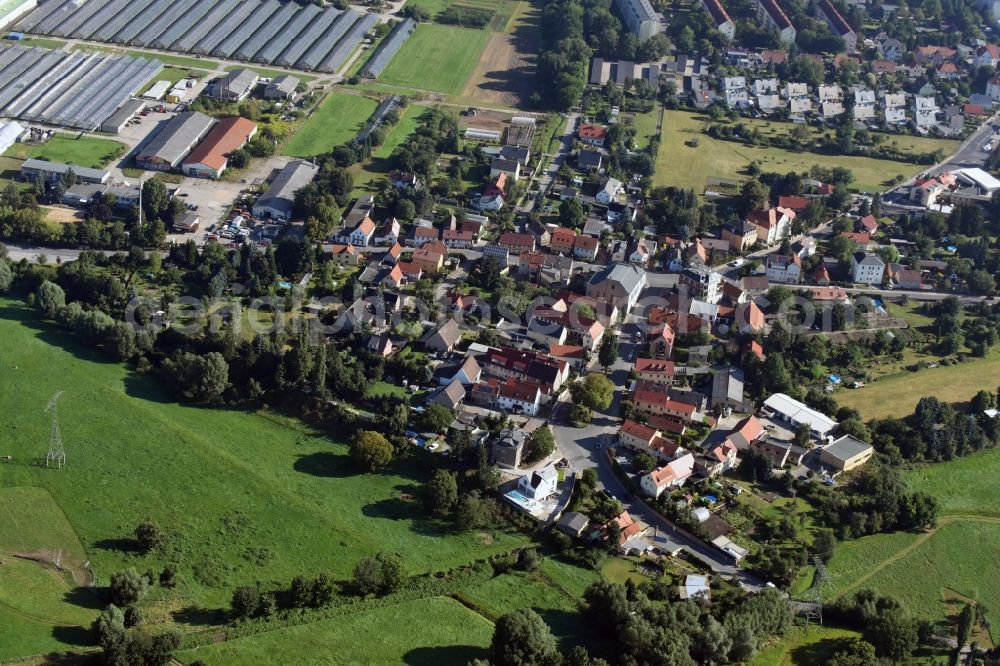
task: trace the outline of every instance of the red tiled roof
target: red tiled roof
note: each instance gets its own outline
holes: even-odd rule
[[[640,357],[635,360],[635,370],[639,373],[649,373],[666,374],[672,376],[675,374],[675,366],[674,361]]]
[[[183,165],[203,164],[215,170],[222,170],[227,164],[229,154],[243,147],[258,127],[255,123],[247,119],[239,117],[231,117],[220,120],[198,145],[183,161]]]
[[[595,139],[605,139],[608,131],[603,126],[592,124],[582,124],[579,129],[578,134],[580,138]]]
[[[652,441],[657,435],[657,431],[653,428],[629,419],[626,419],[619,430],[648,443]]]

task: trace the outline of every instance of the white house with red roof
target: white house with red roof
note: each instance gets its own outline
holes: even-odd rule
[[[607,129],[601,125],[584,123],[578,128],[578,138],[582,143],[593,146],[603,147],[607,137]]]
[[[682,486],[693,473],[695,461],[694,457],[690,452],[685,454],[658,468],[646,474],[641,478],[640,485],[643,491],[650,497],[657,498],[665,491],[673,488]]]
[[[747,215],[745,221],[757,227],[758,232],[757,236],[758,241],[766,245],[770,245],[778,242],[789,235],[791,231],[792,223],[796,217],[795,211],[780,206],[764,210],[751,211]]]
[[[370,243],[377,227],[372,219],[366,216],[349,235],[349,242],[356,247],[367,247]]]

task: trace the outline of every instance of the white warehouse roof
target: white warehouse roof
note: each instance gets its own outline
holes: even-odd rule
[[[0,122],[0,153],[4,152],[17,141],[18,137],[26,130],[23,126],[16,122],[11,121],[9,122]]]
[[[1000,180],[980,168],[964,168],[955,171],[955,175],[961,180],[966,181],[968,184],[976,186],[991,193],[995,190],[1000,189]]]
[[[782,393],[775,393],[764,402],[765,407],[792,423],[796,424],[807,423],[814,432],[824,436],[834,429],[839,424],[829,417]]]

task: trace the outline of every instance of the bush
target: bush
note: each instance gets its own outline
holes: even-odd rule
[[[397,591],[402,585],[405,579],[403,560],[398,554],[381,552],[372,557],[367,557],[358,562],[354,571],[354,582],[356,591],[361,595],[373,594],[381,596]]]
[[[140,549],[144,553],[148,553],[154,550],[158,550],[163,547],[165,540],[164,536],[158,525],[154,522],[150,520],[145,520],[136,527],[135,532],[136,540]]]
[[[233,616],[237,619],[246,619],[255,616],[259,611],[261,600],[260,592],[256,586],[240,586],[234,590],[231,602],[231,611]]]
[[[125,610],[124,617],[124,626],[128,628],[136,627],[142,624],[143,620],[143,613],[135,606],[130,606]]]
[[[109,595],[112,603],[120,608],[130,606],[140,601],[148,591],[148,582],[133,569],[129,569],[115,573],[112,577],[109,588]]]

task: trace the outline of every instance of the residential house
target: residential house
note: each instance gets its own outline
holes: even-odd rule
[[[498,239],[497,244],[501,247],[506,249],[510,252],[519,255],[524,252],[531,252],[535,250],[535,237],[529,234],[524,234],[512,232],[504,232]]]
[[[387,333],[380,333],[376,334],[371,334],[365,342],[365,349],[378,356],[387,357],[393,353],[394,347],[391,338]]]
[[[394,218],[390,218],[378,226],[372,239],[373,244],[381,246],[392,246],[398,242],[400,235],[400,224],[398,220]]]
[[[597,257],[599,246],[599,240],[590,236],[580,235],[575,238],[573,246],[573,256],[584,261],[593,262]]]
[[[732,252],[739,254],[743,254],[757,243],[758,237],[758,227],[754,224],[747,220],[742,220],[731,225],[727,225],[722,229],[721,238],[729,243],[729,247]]]
[[[798,467],[802,462],[808,449],[795,445],[793,441],[774,438],[766,438],[754,442],[751,448],[756,452],[762,454],[768,458],[774,468],[793,467]]]
[[[487,245],[482,250],[483,258],[490,257],[494,258],[502,269],[507,267],[509,263],[510,251],[508,248],[497,245]]]
[[[520,465],[524,449],[528,439],[529,435],[525,430],[517,427],[502,430],[491,446],[490,453],[494,464],[501,468],[508,469],[517,469]]]
[[[425,246],[414,250],[412,254],[412,263],[419,267],[422,273],[432,275],[437,273],[443,268],[445,255],[438,251],[430,249]]]
[[[694,456],[689,452],[663,466],[644,475],[640,481],[640,487],[649,497],[658,498],[665,491],[669,489],[682,486],[693,473],[694,469]]]
[[[420,247],[426,243],[439,240],[440,235],[440,231],[432,226],[432,223],[426,220],[417,220],[413,229],[412,238],[407,240],[407,244],[416,247]],[[426,226],[420,223],[425,222]]]
[[[813,274],[813,281],[820,286],[829,286],[831,283],[831,277],[825,263],[820,263],[815,270]]]
[[[704,454],[696,457],[694,463],[694,471],[703,477],[710,478],[735,468],[738,463],[737,450],[735,446],[726,440],[721,444],[712,448]]]
[[[858,220],[859,231],[870,234],[874,233],[878,227],[877,219],[872,215],[867,215]]]
[[[613,4],[625,27],[642,42],[647,40],[663,30],[663,19],[654,9],[648,0],[614,0]]]
[[[936,100],[933,96],[921,96],[919,95],[914,97],[914,123],[918,129],[928,129],[937,124],[938,120],[937,118],[939,110]]]
[[[976,48],[972,63],[976,67],[983,67],[996,68],[1000,61],[1000,47],[994,44],[985,44]]]
[[[465,400],[467,396],[467,390],[460,382],[456,380],[444,387],[437,389],[429,400],[429,404],[437,404],[454,411],[458,409]]]
[[[574,372],[578,372],[585,366],[587,359],[587,350],[581,345],[549,344],[549,353],[553,358],[566,362]]]
[[[770,254],[765,257],[765,265],[766,277],[770,283],[787,284],[799,284],[801,277],[801,261],[797,254],[786,255]]]
[[[591,298],[613,304],[624,314],[630,312],[637,302],[646,284],[646,272],[641,268],[636,266],[624,264],[613,264],[593,274],[587,283],[586,290],[586,295]]]
[[[856,283],[873,284],[881,284],[884,275],[885,265],[883,261],[878,255],[861,252],[857,252],[852,255],[851,264],[851,270],[852,280]]]
[[[577,159],[577,165],[580,170],[590,170],[599,171],[603,163],[603,154],[595,150],[582,149],[578,152]]]
[[[457,364],[451,365],[444,367],[440,367],[434,372],[438,379],[438,383],[445,385],[449,384],[453,381],[458,381],[465,386],[469,386],[479,382],[482,374],[482,370],[475,357],[470,355]]]
[[[884,32],[875,38],[877,52],[880,58],[895,63],[899,63],[906,51],[905,46],[897,39],[888,37]]]
[[[569,378],[569,365],[544,353],[508,348],[491,348],[477,359],[486,375],[503,379],[510,378],[536,383],[545,387],[554,393]]]
[[[533,416],[537,415],[542,401],[542,387],[532,382],[518,380],[511,378],[499,384],[496,405],[498,409],[522,415]]]
[[[346,244],[338,244],[324,245],[322,248],[324,253],[329,254],[333,262],[341,266],[352,266],[360,264],[361,255],[351,243]]]
[[[647,238],[636,240],[629,249],[627,256],[628,263],[643,267],[649,265],[657,251],[657,246],[654,240]]]
[[[780,207],[765,210],[751,211],[746,216],[745,221],[757,227],[758,233],[758,240],[765,245],[771,245],[790,235],[792,223],[796,216],[795,211]]]
[[[859,89],[854,91],[854,103],[853,110],[855,120],[863,122],[874,121],[876,117],[876,97],[874,91],[867,89]]]
[[[515,182],[519,181],[521,174],[521,164],[515,160],[498,157],[492,160],[490,166],[490,178],[496,178],[502,174]]]
[[[452,230],[450,229],[444,229],[441,233],[442,242],[450,249],[463,249],[475,246],[475,233],[472,231],[467,231],[459,229]]]
[[[690,296],[697,297],[707,303],[712,304],[718,303],[721,299],[722,293],[722,275],[701,264],[695,264],[684,269],[680,274],[678,284],[687,289]]]
[[[726,437],[726,441],[733,445],[739,451],[745,451],[751,448],[752,443],[756,441],[765,435],[767,431],[757,417],[751,415],[738,422],[734,428]]]
[[[558,473],[553,463],[520,478],[518,484],[518,492],[525,497],[536,500],[541,500],[550,496],[556,492],[558,480]]]
[[[905,94],[901,93],[886,93],[883,98],[884,114],[884,120],[886,125],[898,125],[907,122],[906,109]]]
[[[957,51],[949,47],[933,45],[927,46],[919,46],[913,50],[913,54],[916,64],[922,67],[932,66],[936,67],[944,62],[953,61],[958,54]]]
[[[599,203],[607,205],[616,200],[622,189],[622,183],[618,179],[612,178],[608,178],[603,187],[595,196],[595,200]]]
[[[749,107],[749,90],[748,90],[745,77],[741,76],[725,77],[723,80],[723,91],[726,103],[729,108],[741,109]]]
[[[365,217],[349,235],[349,242],[356,247],[367,247],[370,243],[374,234],[376,227],[375,223],[369,217]]]
[[[600,125],[590,124],[580,124],[578,131],[578,137],[581,142],[587,145],[599,147],[603,147],[607,137],[607,132],[606,128]]]
[[[737,330],[746,333],[758,333],[764,330],[765,324],[765,318],[763,312],[756,302],[748,299],[745,303],[739,303],[736,307],[734,317],[734,325]]]
[[[922,289],[922,275],[921,271],[912,269],[904,269],[896,272],[893,277],[895,283],[898,288],[908,290],[917,290]]]
[[[668,385],[673,385],[676,375],[674,362],[670,360],[664,360],[652,358],[645,358],[641,357],[635,359],[634,366],[634,370],[637,374],[639,379],[656,384]]]
[[[556,523],[556,528],[571,537],[580,538],[584,533],[589,525],[589,518],[584,514],[574,511],[564,513]]]
[[[662,416],[672,421],[683,424],[690,423],[693,419],[696,411],[694,406],[670,398],[664,387],[658,385],[642,382],[637,384],[634,394],[634,399],[637,410],[641,413],[653,416]]]
[[[987,84],[986,91],[986,95],[994,102],[1000,101],[1000,74],[990,79]]]
[[[432,351],[443,352],[450,352],[461,339],[461,330],[456,320],[452,318],[448,318],[446,322],[440,326],[422,340],[424,347]]]
[[[562,227],[558,227],[552,230],[548,245],[552,251],[566,255],[572,254],[577,235],[575,230]]]
[[[778,199],[778,207],[785,208],[795,211],[797,214],[803,212],[809,205],[811,201],[809,198],[795,195],[781,195]]]

